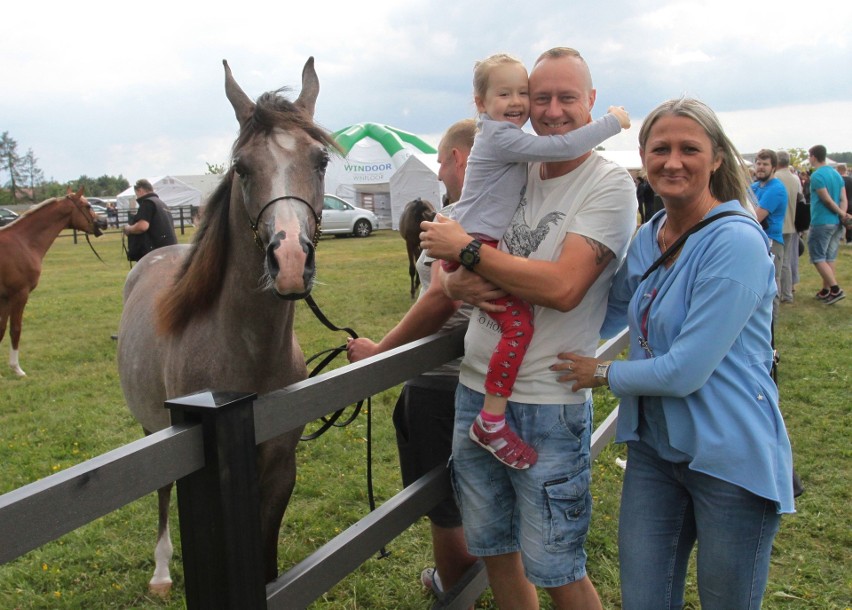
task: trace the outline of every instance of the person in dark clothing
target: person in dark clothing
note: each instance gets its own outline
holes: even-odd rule
[[[637,197],[642,224],[648,220],[660,209],[662,209],[662,200],[657,197],[653,189],[648,182],[644,175],[640,175],[637,187]]]
[[[165,246],[177,244],[177,240],[170,211],[163,201],[156,195],[150,182],[144,179],[140,179],[135,183],[134,188],[138,206],[137,212],[123,230],[127,236],[144,235],[148,238],[143,243],[141,254],[131,260],[138,260],[148,252]],[[130,251],[135,250],[131,244]]]

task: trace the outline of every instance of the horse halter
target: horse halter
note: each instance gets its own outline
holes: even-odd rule
[[[261,239],[258,233],[258,226],[262,216],[266,209],[278,201],[290,199],[299,201],[305,204],[311,212],[315,220],[315,231],[312,240],[314,247],[318,247],[318,244],[321,233],[321,218],[316,212],[311,204],[305,200],[297,196],[284,195],[273,199],[263,206],[257,216],[256,220],[252,222],[250,218],[250,225],[254,236],[255,242],[261,251],[265,250]]]
[[[67,197],[88,222],[92,230],[92,234],[98,237],[102,234],[96,223],[95,219],[92,218],[91,215],[86,213],[86,209],[72,197],[69,195]],[[85,238],[92,251],[95,255],[102,263],[106,264],[95,249],[90,239],[88,232],[85,232]]]
[[[102,234],[98,228],[96,222],[82,205],[82,204],[77,202],[74,198],[69,195],[67,198],[71,201],[74,206],[82,215],[88,223],[91,229],[93,234],[97,237]]]

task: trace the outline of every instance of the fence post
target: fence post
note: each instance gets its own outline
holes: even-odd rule
[[[266,599],[261,541],[259,494],[256,467],[256,455],[253,407],[256,394],[208,391],[167,401],[165,406],[172,410],[172,423],[201,422],[203,432],[205,467],[177,481],[177,490],[187,609],[225,609],[266,608]]]

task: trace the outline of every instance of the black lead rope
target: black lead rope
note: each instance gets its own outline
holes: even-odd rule
[[[333,426],[338,427],[344,427],[350,424],[356,419],[362,408],[364,400],[357,402],[351,416],[341,423],[337,423],[347,408],[340,409],[328,417],[321,417],[322,425],[317,431],[300,437],[302,441],[315,440]],[[346,332],[351,338],[358,338],[358,334],[353,329],[346,327],[338,327],[329,320],[312,297],[308,294],[305,301],[318,320],[332,332]],[[308,377],[312,378],[318,374],[341,353],[346,351],[346,344],[318,352],[307,360],[307,364],[310,364],[319,357],[324,356],[322,360],[310,372]],[[370,437],[369,433],[370,423],[370,400],[368,396],[368,406],[367,410],[368,422],[368,454],[370,451]]]
[[[345,411],[345,407],[337,411],[329,417],[321,417],[322,424],[318,430],[312,433],[301,437],[302,441],[314,440],[323,434],[332,427],[344,427],[354,422],[363,407],[364,399],[357,402],[351,416],[341,423],[337,423]],[[370,511],[374,511],[376,507],[373,487],[372,464],[372,420],[371,397],[367,397],[367,453],[366,457],[368,498]],[[345,332],[352,338],[358,338],[358,334],[352,329],[347,327],[338,327],[327,318],[311,295],[307,295],[305,301],[318,320],[332,332]],[[346,344],[318,352],[307,360],[307,365],[324,355],[323,360],[310,371],[309,378],[314,377],[342,352],[346,351]],[[379,552],[379,559],[390,556],[390,552],[383,546]]]
[[[104,260],[103,260],[95,249],[93,245],[90,240],[90,237],[88,233],[85,233],[87,243],[92,251],[101,263],[106,264]]]

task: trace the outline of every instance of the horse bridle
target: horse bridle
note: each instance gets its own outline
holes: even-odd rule
[[[297,196],[285,195],[273,199],[263,206],[257,216],[257,219],[253,222],[249,216],[249,222],[254,236],[255,242],[262,252],[265,250],[261,239],[258,233],[258,227],[262,216],[266,209],[278,201],[290,199],[299,201],[305,204],[311,212],[315,220],[315,231],[312,240],[315,249],[318,245],[321,232],[321,217],[316,212],[313,206],[307,201]]]
[[[67,197],[75,207],[88,221],[92,230],[92,233],[96,235],[96,237],[100,235],[99,230],[97,227],[96,222],[89,214],[86,214],[86,210],[73,197],[69,196]],[[90,240],[88,232],[85,232],[86,240],[92,251],[101,262],[105,264],[105,262],[98,254]]]

